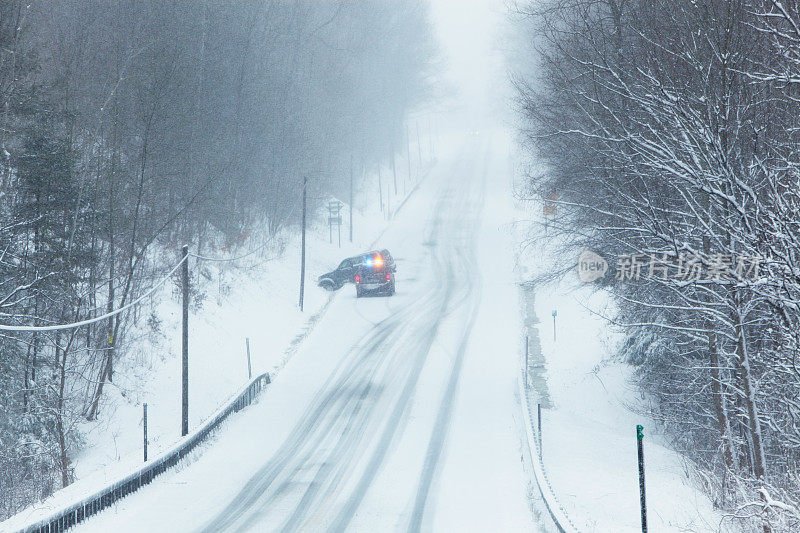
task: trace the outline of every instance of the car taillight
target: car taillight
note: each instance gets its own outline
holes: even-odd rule
[[[391,277],[390,278],[390,274],[387,274],[386,276],[386,280],[389,281],[390,281]]]
[[[355,283],[359,283],[360,281],[360,277],[361,276],[357,275],[355,277]]]

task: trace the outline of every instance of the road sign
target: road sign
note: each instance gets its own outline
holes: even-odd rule
[[[341,223],[342,225],[341,209],[343,205],[339,200],[331,200],[328,202],[329,218],[329,241],[332,245],[333,226],[336,224],[338,236],[338,244],[341,248]]]

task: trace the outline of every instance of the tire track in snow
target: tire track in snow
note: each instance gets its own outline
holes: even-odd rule
[[[469,278],[471,254],[465,255],[460,246],[473,240],[476,218],[466,221],[461,218],[464,206],[477,201],[472,194],[472,178],[465,183],[451,179],[440,193],[426,239],[435,244],[430,255],[432,280],[418,298],[410,301],[367,333],[348,353],[317,393],[309,408],[273,457],[257,471],[221,513],[204,526],[203,531],[263,529],[267,522],[271,530],[292,531],[311,528],[341,531],[351,522],[385,460],[391,445],[402,432],[407,411],[429,352],[437,338],[441,321],[455,310],[460,310],[462,301],[474,297],[474,278]],[[445,437],[466,340],[464,335],[429,445],[437,454],[436,460],[427,461],[417,494],[421,517]],[[463,165],[465,173],[474,172],[465,158],[458,158],[454,170]],[[356,472],[360,459],[368,457],[365,466]],[[355,485],[347,494],[341,494],[348,482]],[[448,233],[439,245],[443,230]],[[455,283],[454,279],[461,279],[466,285]],[[452,224],[444,228],[445,219]],[[469,308],[477,308],[476,301]]]
[[[469,300],[466,325],[461,334],[456,356],[447,386],[440,404],[433,432],[430,439],[408,529],[411,532],[420,532],[423,522],[432,484],[436,475],[449,428],[454,403],[466,351],[472,329],[477,317],[481,298],[481,277],[477,266],[475,254],[475,239],[483,206],[490,145],[486,143],[481,180],[480,201],[470,201],[473,216],[469,221],[469,226],[465,229],[466,241],[456,248],[465,279],[469,279],[465,298]]]

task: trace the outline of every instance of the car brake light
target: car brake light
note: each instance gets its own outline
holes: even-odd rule
[[[389,281],[390,281],[391,277],[390,279],[390,274],[387,274],[386,276],[386,280]]]
[[[355,277],[355,282],[358,283],[360,282],[360,277],[361,276],[357,275]]]

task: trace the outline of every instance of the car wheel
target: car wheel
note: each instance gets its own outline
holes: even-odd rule
[[[357,286],[356,289],[356,298],[361,298],[362,296],[362,292],[360,288],[360,287]]]
[[[388,295],[390,296],[394,296],[395,294],[395,284],[396,283],[392,282],[388,291]]]

